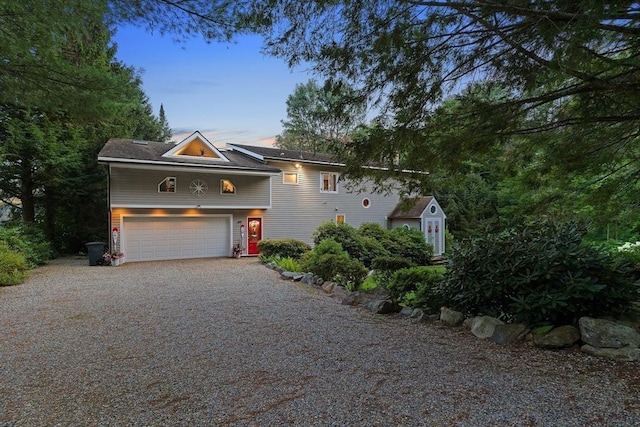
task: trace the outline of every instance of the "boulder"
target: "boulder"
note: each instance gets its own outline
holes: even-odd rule
[[[488,316],[477,316],[472,319],[470,328],[472,333],[477,337],[482,339],[489,338],[494,334],[495,326],[501,324],[505,324],[501,320]]]
[[[403,307],[401,311],[400,312],[401,315],[409,317],[413,314],[414,309],[411,307]]]
[[[533,340],[534,344],[538,347],[548,349],[559,349],[573,346],[576,343],[580,340],[581,336],[580,332],[576,327],[569,325],[565,325],[552,329],[551,331],[538,335],[534,335]]]
[[[599,348],[586,344],[581,347],[581,351],[585,353],[589,354],[593,356],[600,357],[617,360],[626,361],[640,361],[640,349],[638,348],[624,347],[626,348]]]
[[[459,326],[463,323],[464,319],[464,314],[460,312],[449,309],[446,307],[441,307],[440,320],[447,325],[452,326]]]
[[[309,286],[313,286],[316,285],[317,281],[317,277],[312,273],[308,273],[304,274],[300,281],[302,283]]]
[[[583,317],[579,319],[579,326],[582,340],[584,343],[597,348],[618,348],[629,347],[636,348],[640,347],[640,335],[634,328],[608,320]]]
[[[282,278],[290,280],[299,281],[304,277],[304,274],[297,272],[282,271],[280,274],[281,274]]]
[[[368,309],[372,311],[377,314],[386,314],[396,312],[394,304],[388,300],[373,300],[365,303],[364,306]]]
[[[490,338],[491,341],[501,344],[509,344],[517,342],[523,340],[526,335],[529,331],[525,324],[518,323],[512,324],[496,324],[492,335]]]
[[[337,284],[329,281],[330,282],[325,282],[322,284],[322,288],[325,292],[330,294],[331,293],[334,291],[337,286]]]

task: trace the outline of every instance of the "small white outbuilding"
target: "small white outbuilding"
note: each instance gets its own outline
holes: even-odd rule
[[[442,255],[445,251],[445,225],[446,215],[433,195],[419,198],[403,200],[398,204],[389,216],[389,224],[391,228],[401,227],[402,226],[417,229],[424,233],[426,241],[434,246],[434,255]]]

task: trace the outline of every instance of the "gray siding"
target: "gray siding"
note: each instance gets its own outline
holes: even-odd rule
[[[397,219],[392,219],[390,224],[390,228],[395,228],[404,226],[406,224],[410,226],[412,228],[419,230],[421,230],[421,220],[419,219],[399,219],[395,218]]]
[[[379,223],[382,227],[387,228],[387,217],[399,201],[399,197],[397,193],[391,195],[348,192],[343,183],[339,181],[337,194],[320,192],[320,171],[341,172],[336,168],[304,164],[297,170],[293,164],[288,162],[276,162],[269,165],[282,169],[285,172],[297,172],[299,176],[299,185],[284,184],[282,175],[272,177],[273,204],[271,209],[266,210],[264,215],[263,238],[294,238],[308,243],[312,243],[311,237],[313,232],[322,222],[336,219],[336,214],[345,214],[346,223],[356,227],[365,222],[372,222]],[[362,201],[366,196],[370,201],[370,208],[363,208]]]
[[[268,207],[270,203],[270,176],[260,176],[226,175],[222,173],[195,173],[141,169],[122,168],[112,167],[110,183],[112,206],[131,206],[142,207],[146,206],[181,207],[193,205],[231,207]],[[194,178],[205,180],[208,186],[208,191],[206,195],[200,197],[192,195],[189,190],[189,185]],[[158,193],[158,185],[165,177],[176,177],[176,193]],[[236,195],[226,195],[220,194],[220,179],[228,179],[236,186]]]

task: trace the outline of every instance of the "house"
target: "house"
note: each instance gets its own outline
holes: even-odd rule
[[[385,228],[389,226],[389,215],[401,200],[398,193],[387,195],[366,191],[348,191],[340,177],[342,165],[329,155],[242,145],[229,145],[223,149],[216,147],[197,131],[177,144],[111,138],[99,153],[98,160],[108,167],[108,188],[109,218],[112,250],[123,252],[127,261],[141,261],[230,256],[235,246],[244,255],[258,255],[258,241],[267,238],[292,238],[311,243],[313,230],[323,222],[330,220],[347,223],[356,227],[365,222],[379,223]]]

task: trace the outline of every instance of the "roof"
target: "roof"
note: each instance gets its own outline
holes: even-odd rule
[[[264,147],[235,144],[228,145],[233,149],[239,149],[238,151],[243,152],[248,155],[258,155],[254,158],[268,160],[281,160],[311,163],[317,163],[334,165],[339,166],[344,166],[344,164],[337,161],[333,155],[325,153],[315,153],[303,151]]]
[[[105,145],[98,154],[98,161],[103,163],[118,164],[142,164],[164,166],[174,166],[197,167],[230,170],[240,170],[279,173],[279,169],[268,166],[256,159],[231,150],[223,151],[215,151],[224,157],[218,159],[206,158],[200,158],[190,155],[167,155],[176,150],[177,144],[148,141],[141,141],[129,139],[112,138]]]
[[[401,200],[389,216],[389,218],[394,219],[415,219],[420,218],[427,207],[431,202],[435,198],[432,196],[427,196],[416,199],[409,199]],[[411,202],[415,200],[415,202],[412,206]]]

